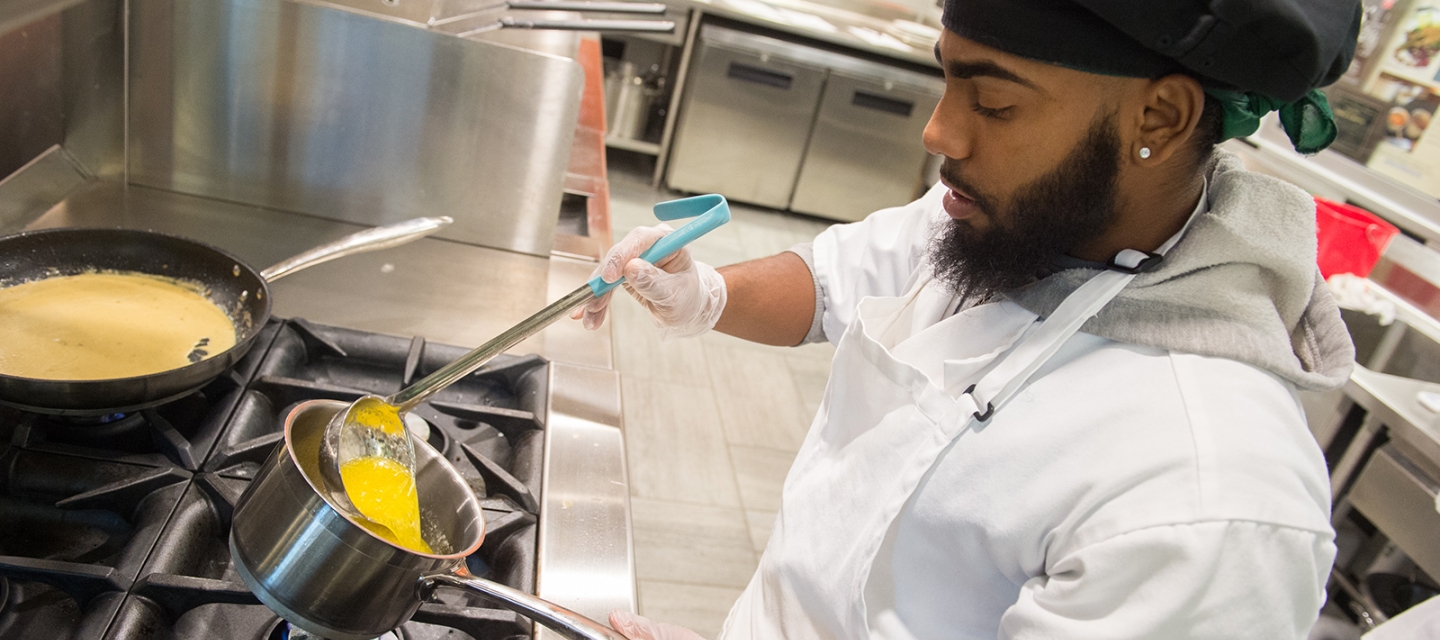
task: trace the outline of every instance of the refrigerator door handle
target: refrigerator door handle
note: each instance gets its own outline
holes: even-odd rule
[[[852,96],[851,104],[855,106],[889,113],[908,118],[913,112],[915,105],[913,101],[902,100],[857,89]]]
[[[728,67],[727,77],[734,79],[773,87],[788,91],[793,84],[794,79],[792,75],[759,67],[749,65],[738,62],[731,62]]]

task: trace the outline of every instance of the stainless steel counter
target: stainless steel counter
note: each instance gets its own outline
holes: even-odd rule
[[[1388,428],[1391,441],[1405,450],[1413,462],[1423,466],[1434,476],[1440,477],[1440,414],[1425,408],[1418,400],[1420,392],[1440,392],[1440,384],[1432,383],[1379,373],[1358,366],[1345,388],[1346,393]]]
[[[615,372],[556,363],[552,368],[549,413],[545,444],[546,460],[538,562],[537,595],[605,623],[612,609],[635,611],[637,605],[630,521],[628,479],[620,417],[619,379]],[[536,640],[559,640],[560,636],[549,629],[537,628]]]

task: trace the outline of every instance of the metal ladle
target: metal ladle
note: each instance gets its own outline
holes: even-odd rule
[[[434,394],[470,374],[495,357],[543,329],[578,307],[618,286],[624,278],[608,284],[597,275],[585,284],[479,347],[406,388],[388,397],[365,395],[334,416],[328,425],[319,452],[319,467],[333,502],[355,515],[371,520],[354,506],[346,491],[340,469],[346,463],[362,457],[377,457],[399,463],[414,477],[414,447],[404,423],[405,414]],[[654,212],[658,219],[666,221],[693,217],[697,218],[662,238],[639,256],[653,264],[730,220],[730,212],[724,196],[711,194],[664,202],[654,205]],[[382,427],[374,428],[361,423],[361,415]]]

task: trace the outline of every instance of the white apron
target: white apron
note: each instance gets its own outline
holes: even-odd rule
[[[720,637],[728,639],[885,638],[896,640],[909,636],[893,612],[887,560],[876,562],[894,521],[930,469],[952,443],[963,447],[964,433],[980,429],[1077,330],[1136,275],[1114,270],[1101,272],[1076,290],[1041,324],[1034,315],[1009,310],[1000,326],[981,325],[996,333],[982,339],[958,340],[946,328],[961,316],[945,317],[952,299],[922,277],[900,298],[865,298],[837,348],[825,400],[784,484],[782,508],[756,573],[733,608]],[[1114,262],[1135,268],[1148,254],[1126,250]],[[988,345],[989,353],[958,352],[974,344]],[[964,314],[986,313],[1003,302],[969,309]],[[1183,230],[1159,249],[1163,255],[1177,241]],[[971,389],[959,386],[978,379]]]

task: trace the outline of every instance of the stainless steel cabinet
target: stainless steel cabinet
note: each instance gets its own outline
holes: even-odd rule
[[[691,85],[683,104],[667,181],[672,188],[694,192],[719,192],[734,200],[783,209],[789,204],[826,74],[823,66],[805,62],[809,49],[768,38],[707,25],[702,28]]]
[[[871,75],[831,70],[804,161],[789,208],[795,211],[846,221],[858,220],[878,209],[905,203],[915,197],[927,159],[920,138],[944,88],[941,79],[879,65],[866,65],[875,67]]]
[[[915,196],[928,157],[921,144],[922,131],[944,88],[942,78],[843,54],[711,24],[702,26],[670,156],[667,185],[681,191],[721,193],[734,200],[843,220],[856,220],[875,210],[905,203]]]
[[[1405,553],[1419,567],[1431,576],[1440,576],[1440,541],[1435,534],[1440,531],[1440,513],[1435,509],[1440,483],[1430,478],[1412,460],[1423,456],[1404,456],[1394,443],[1377,449],[1356,480],[1347,497],[1351,504]]]

